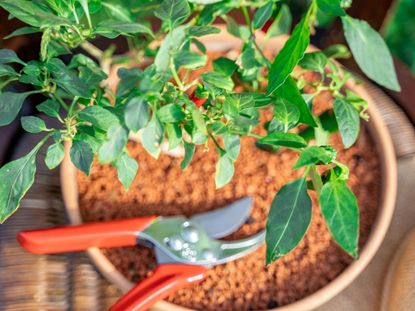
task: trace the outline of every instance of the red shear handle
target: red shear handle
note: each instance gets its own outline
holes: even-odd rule
[[[74,226],[57,227],[48,229],[22,231],[17,235],[17,239],[24,248],[33,253],[42,254],[58,253],[85,250],[91,247],[98,247],[103,248],[123,246],[132,246],[136,245],[137,233],[144,229],[158,217],[153,216],[138,218],[86,224]]]
[[[144,280],[137,285],[113,305],[110,309],[110,311],[143,311],[149,309],[154,303],[166,297],[170,294],[189,284],[200,281],[204,279],[207,268],[203,266],[180,264],[162,264],[157,267],[152,276]]]

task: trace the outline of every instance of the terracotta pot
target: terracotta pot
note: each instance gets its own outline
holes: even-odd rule
[[[332,298],[343,290],[360,274],[374,256],[383,240],[389,226],[394,209],[397,190],[397,171],[395,153],[390,134],[377,109],[374,101],[361,85],[350,84],[347,86],[369,102],[370,121],[368,127],[381,161],[381,173],[382,179],[380,204],[377,216],[372,228],[371,233],[365,245],[361,250],[359,259],[350,264],[337,278],[316,292],[294,303],[273,309],[280,311],[302,311],[314,309]],[[76,170],[67,156],[61,167],[61,181],[64,203],[72,224],[82,223],[79,209]],[[103,253],[98,248],[91,248],[87,252],[94,263],[107,279],[126,293],[134,284],[129,281],[117,270]],[[204,40],[208,50],[225,52],[240,47],[243,42],[223,31],[217,35],[206,36]],[[167,302],[161,301],[154,306],[154,310],[177,311],[189,310]],[[279,51],[288,37],[279,37],[269,41],[266,48],[272,51]],[[264,35],[259,33],[256,38],[260,42]],[[309,50],[316,50],[312,46]]]

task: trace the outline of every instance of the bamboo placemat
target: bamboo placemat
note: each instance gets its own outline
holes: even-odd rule
[[[34,186],[22,201],[21,207],[16,214],[0,227],[0,311],[63,310],[87,311],[106,310],[121,294],[117,289],[100,276],[87,256],[81,253],[58,255],[33,255],[22,250],[15,240],[16,233],[24,229],[39,228],[67,223],[60,192],[58,170],[50,171],[44,165],[44,149],[42,149],[37,159],[39,165]],[[383,273],[392,254],[400,239],[410,226],[415,226],[415,212],[410,216],[407,211],[415,204],[415,193],[408,187],[415,182],[415,177],[408,173],[415,170],[415,131],[403,112],[386,96],[377,88],[367,82],[368,91],[376,98],[377,105],[391,132],[399,160],[399,189],[400,196],[392,226],[380,251],[369,266],[350,287],[324,306],[317,310],[321,311],[336,310],[377,311],[376,304],[380,297]],[[17,142],[13,153],[16,157],[25,154],[38,140],[37,135],[23,135]]]

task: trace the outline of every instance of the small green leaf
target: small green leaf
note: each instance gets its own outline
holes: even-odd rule
[[[19,93],[5,92],[0,94],[0,126],[4,126],[9,124],[15,119],[19,112],[22,106],[24,101],[28,95],[28,93]]]
[[[322,10],[325,13],[329,15],[338,16],[342,16],[347,15],[341,6],[341,0],[317,0],[317,5],[321,11]]]
[[[21,200],[26,193],[33,184],[36,171],[36,164],[35,164],[37,152],[43,144],[43,142],[41,142],[31,151],[23,157],[5,164],[0,170],[0,223],[2,223],[16,211],[19,206]]]
[[[36,107],[38,111],[42,112],[51,117],[58,117],[59,115],[60,104],[56,101],[51,99],[49,99],[40,104]]]
[[[173,123],[178,122],[184,119],[185,118],[185,114],[181,106],[177,104],[168,104],[164,106],[163,106],[157,111],[157,115],[160,121],[164,123]]]
[[[295,105],[299,109],[300,113],[300,117],[299,122],[309,125],[316,128],[317,125],[312,114],[310,109],[301,94],[294,80],[289,76],[284,83],[274,94],[276,98],[281,98]]]
[[[157,159],[160,153],[160,145],[164,137],[164,129],[157,116],[153,115],[152,119],[150,121],[144,129],[142,135],[142,142],[143,146],[149,154],[153,157]]]
[[[97,34],[103,36],[107,38],[113,39],[121,35],[145,34],[152,36],[154,36],[152,30],[146,26],[142,24],[134,22],[126,22],[111,20],[105,20],[97,25],[95,32]]]
[[[189,28],[188,33],[189,36],[200,37],[212,34],[215,34],[220,33],[221,30],[219,28],[212,26],[191,26],[193,27]]]
[[[306,53],[299,63],[300,64],[298,65],[304,69],[317,72],[324,74],[325,67],[327,64],[328,60],[326,56],[323,52],[313,52],[311,53]]]
[[[181,67],[192,70],[205,66],[207,61],[207,56],[192,52],[184,50],[181,50],[174,58],[174,62],[177,69]]]
[[[249,29],[245,26],[244,25],[242,26],[235,21],[231,16],[227,15],[225,16],[223,16],[223,17],[227,23],[227,29],[228,33],[234,36],[243,40],[248,40],[250,35]]]
[[[92,164],[93,158],[93,151],[90,145],[87,143],[83,141],[73,141],[70,152],[70,157],[72,162],[75,166],[76,167],[83,172],[88,176],[89,176],[90,170]]]
[[[17,72],[10,66],[6,65],[0,65],[0,78],[3,77],[14,76],[18,76]]]
[[[185,20],[190,14],[190,8],[187,0],[163,0],[160,6],[154,13],[157,17],[164,21],[169,23],[170,29],[174,28]]]
[[[276,132],[269,134],[258,141],[261,144],[266,144],[276,146],[280,146],[292,148],[302,148],[307,146],[307,142],[300,136],[296,134],[292,133],[287,133]]]
[[[228,91],[232,91],[234,86],[234,84],[231,78],[224,75],[220,73],[214,72],[206,72],[202,74],[202,79],[204,83],[211,85],[218,88],[227,90]]]
[[[137,132],[146,125],[150,117],[150,113],[148,105],[144,98],[140,96],[135,96],[127,101],[124,116],[126,126],[133,132]]]
[[[226,76],[232,76],[238,66],[236,65],[235,61],[225,57],[219,57],[213,61],[213,67],[214,71],[215,71],[222,74]]]
[[[311,200],[307,192],[307,186],[306,179],[303,177],[288,184],[282,187],[273,200],[268,217],[266,228],[266,243],[267,247],[266,254],[266,262],[269,264],[285,255],[295,248],[305,235],[311,221],[312,211],[312,205]]]
[[[182,131],[181,127],[178,124],[174,123],[166,123],[165,125],[166,133],[168,138],[169,146],[169,150],[171,150],[177,147],[182,141]]]
[[[23,27],[14,31],[5,37],[3,38],[6,40],[17,36],[29,34],[37,33],[41,32],[41,30],[37,28],[33,27]]]
[[[268,30],[265,36],[265,40],[269,39],[271,37],[275,37],[284,34],[288,34],[290,31],[292,23],[292,16],[289,8],[287,4],[283,3],[280,10]]]
[[[226,152],[228,156],[232,161],[236,161],[239,155],[240,151],[240,137],[237,135],[229,134],[224,136],[224,147]]]
[[[83,121],[90,122],[94,126],[105,131],[106,131],[112,126],[119,123],[118,118],[112,113],[108,110],[100,106],[93,105],[95,106],[89,106],[79,112],[78,117],[78,121]]]
[[[126,190],[128,190],[136,175],[138,170],[138,164],[136,160],[130,157],[127,153],[123,153],[114,163],[115,168],[116,167],[118,175],[118,178],[121,182]]]
[[[334,160],[336,156],[336,152],[333,148],[329,147],[319,146],[311,146],[304,149],[300,155],[299,159],[298,159],[293,168],[297,169],[304,166],[315,164],[327,164]]]
[[[351,55],[349,50],[345,45],[341,44],[335,44],[333,45],[332,45],[323,50],[323,52],[326,56],[330,58],[341,59],[345,59],[350,58]]]
[[[350,47],[354,57],[359,66],[367,76],[379,84],[392,90],[400,91],[400,86],[396,74],[391,54],[386,44],[382,38],[367,22],[353,18],[349,16],[344,16],[342,19],[346,39]]]
[[[356,258],[358,257],[359,216],[359,212],[356,199],[352,191],[346,185],[345,181],[337,180],[330,180],[322,188],[320,196],[320,203],[322,212],[330,231],[335,240],[347,253]]]
[[[229,183],[232,178],[234,174],[234,166],[233,162],[229,156],[225,153],[220,158],[216,165],[216,170],[215,179],[216,189],[222,188],[224,186]]]
[[[192,118],[195,125],[202,134],[206,135],[208,134],[205,121],[203,115],[199,109],[195,108],[193,108],[192,111]]]
[[[254,15],[252,23],[254,29],[259,29],[263,27],[265,23],[269,20],[272,15],[273,9],[273,1],[268,1],[268,2],[257,10]]]
[[[57,167],[62,161],[64,157],[64,147],[62,143],[60,142],[56,142],[48,147],[46,154],[45,161],[46,164],[49,169],[53,169]]]
[[[347,148],[354,144],[358,137],[360,129],[360,122],[359,113],[354,106],[344,99],[340,98],[336,98],[333,105],[335,115],[344,146]]]
[[[278,98],[274,104],[274,116],[273,123],[271,120],[272,126],[270,125],[268,131],[272,132],[273,131],[286,132],[296,126],[300,118],[300,112],[297,106],[284,99]]]
[[[183,43],[186,38],[186,30],[185,26],[179,26],[168,33],[161,44],[154,61],[155,66],[158,73],[162,73],[166,74],[169,70],[171,55],[177,52]]]
[[[128,132],[124,127],[119,124],[115,124],[109,128],[107,135],[108,140],[103,143],[99,149],[98,152],[99,161],[102,163],[110,163],[116,160],[122,153],[127,142],[128,138]]]
[[[184,158],[181,163],[181,166],[182,170],[186,170],[186,169],[190,163],[194,155],[196,146],[194,145],[196,144],[185,142],[184,140],[184,146],[185,154]]]
[[[310,36],[310,29],[309,22],[310,10],[295,28],[291,37],[287,41],[284,46],[278,54],[271,66],[269,74],[269,80],[267,88],[267,94],[270,95],[274,93],[286,80],[303,56],[305,51],[309,44]]]
[[[0,64],[14,63],[18,63],[23,65],[27,64],[21,60],[20,59],[14,51],[9,49],[0,49]]]
[[[39,133],[43,131],[46,131],[47,129],[45,122],[41,119],[37,117],[33,116],[26,116],[21,118],[21,123],[24,130],[30,133]]]

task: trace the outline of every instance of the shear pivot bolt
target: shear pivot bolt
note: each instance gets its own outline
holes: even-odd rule
[[[185,241],[189,242],[190,243],[194,243],[198,242],[199,238],[199,234],[197,228],[190,224],[185,224],[184,228],[182,230],[181,235]]]
[[[177,251],[182,249],[184,244],[182,239],[180,237],[176,236],[171,236],[166,242],[167,245],[172,249]]]

